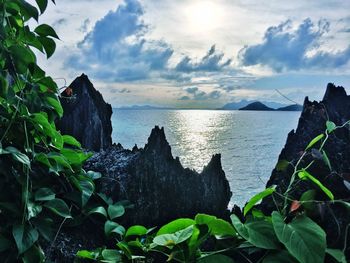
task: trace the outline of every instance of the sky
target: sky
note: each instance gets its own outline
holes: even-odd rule
[[[103,95],[106,101],[117,107],[136,105],[146,105],[188,108],[218,108],[229,102],[235,102],[245,99],[290,103],[279,94],[276,89],[291,99],[302,104],[306,95],[312,100],[321,100],[328,82],[350,88],[350,0],[299,0],[289,1],[271,0],[267,1],[255,0],[218,0],[214,1],[202,0],[73,0],[56,0],[56,5],[51,4],[38,22],[52,25],[60,37],[55,54],[48,60],[42,55],[38,55],[38,63],[62,86],[71,83],[75,78],[83,73],[87,74],[94,85]]]

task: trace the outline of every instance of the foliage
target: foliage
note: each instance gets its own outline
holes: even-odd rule
[[[64,114],[59,99],[59,90],[54,80],[49,76],[37,64],[34,49],[45,54],[48,58],[53,55],[56,46],[55,41],[58,37],[53,28],[45,24],[40,24],[32,30],[28,25],[28,21],[33,19],[38,22],[39,14],[44,12],[48,4],[48,0],[36,0],[37,8],[24,0],[0,0],[0,35],[1,41],[0,50],[0,182],[0,257],[2,262],[44,262],[45,258],[41,245],[46,242],[48,247],[54,245],[55,239],[64,223],[78,223],[78,218],[97,213],[101,213],[107,216],[103,206],[91,207],[91,201],[95,187],[94,180],[99,178],[101,174],[81,169],[84,161],[92,155],[83,151],[79,142],[74,138],[68,135],[63,135],[56,129],[55,121]],[[124,213],[124,206],[109,204],[108,215],[113,219],[120,216]]]
[[[347,201],[335,200],[333,193],[308,171],[314,164],[314,159],[304,167],[299,167],[306,155],[320,153],[321,158],[330,169],[331,165],[328,158],[323,158],[326,154],[323,148],[330,134],[339,128],[343,128],[345,124],[339,127],[328,120],[325,133],[317,136],[307,145],[304,152],[296,164],[288,186],[284,193],[278,193],[275,187],[268,188],[252,197],[247,203],[243,210],[243,219],[234,214],[231,215],[231,223],[213,216],[199,213],[194,219],[186,218],[179,218],[163,226],[156,232],[143,226],[132,226],[126,232],[113,250],[116,260],[111,260],[109,256],[100,249],[93,251],[80,251],[77,255],[77,261],[85,259],[101,262],[125,262],[137,259],[141,262],[151,262],[159,260],[173,262],[261,262],[265,263],[282,262],[299,262],[304,263],[313,262],[317,263],[326,262],[346,262],[345,254],[346,242],[342,248],[327,248],[326,232],[302,210],[302,205],[307,210],[314,209],[311,203],[326,202],[315,200],[315,195],[317,190],[331,200],[329,202],[338,202],[349,209],[350,205]],[[278,194],[283,200],[282,204],[276,203],[276,210],[270,215],[265,215],[255,207],[258,202],[273,194]],[[306,191],[298,200],[291,199],[290,194],[299,182],[307,180],[317,188]],[[287,169],[291,162],[286,161],[277,165],[279,170]],[[318,148],[314,147],[319,144]]]
[[[315,163],[314,159],[301,168],[307,154],[324,161],[331,172],[333,168],[323,147],[330,135],[347,124],[338,127],[332,121],[327,121],[325,132],[312,139],[296,164],[283,160],[276,167],[280,172],[292,165],[294,169],[288,186],[282,194],[273,188],[268,188],[251,198],[244,209],[242,217],[231,215],[231,222],[207,214],[198,214],[194,219],[186,218],[179,218],[157,229],[136,225],[126,229],[115,221],[123,215],[128,204],[124,202],[114,203],[104,195],[95,193],[95,180],[102,176],[92,171],[86,171],[81,167],[90,155],[82,150],[79,142],[71,136],[63,135],[56,129],[55,121],[64,114],[60,103],[57,84],[36,64],[36,56],[32,49],[42,52],[49,58],[53,55],[56,47],[55,41],[58,37],[53,28],[45,24],[40,24],[32,30],[28,25],[30,19],[39,20],[39,14],[44,12],[48,4],[48,0],[36,0],[37,8],[24,0],[0,0],[0,36],[1,40],[0,51],[0,204],[0,257],[3,262],[45,262],[45,255],[41,246],[45,242],[54,247],[56,237],[64,224],[78,225],[82,218],[98,217],[103,219],[103,227],[106,237],[116,242],[116,246],[100,248],[93,251],[84,250],[78,251],[76,261],[109,262],[124,262],[136,260],[140,262],[153,262],[157,260],[173,262],[259,262],[267,263],[278,262],[323,262],[331,258],[337,262],[347,262],[344,253],[347,248],[347,237],[343,248],[328,248],[325,231],[300,207],[306,210],[315,209],[310,204],[322,202],[338,203],[349,209],[350,205],[346,200],[334,200],[334,195],[315,175],[310,174],[310,169]],[[264,198],[279,195],[283,200],[282,204],[276,202],[276,210],[270,215],[266,215],[258,209],[257,203]],[[294,200],[291,194],[301,181],[308,181],[312,187],[301,196],[299,200]],[[330,200],[315,200],[316,191]]]

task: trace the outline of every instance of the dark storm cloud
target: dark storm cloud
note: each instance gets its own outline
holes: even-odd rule
[[[296,70],[310,68],[331,68],[343,66],[350,60],[350,46],[344,50],[333,53],[322,51],[316,51],[312,56],[307,56],[307,52],[311,50],[316,49],[320,46],[320,40],[323,35],[328,32],[330,24],[324,20],[320,20],[316,26],[310,19],[306,19],[300,24],[296,30],[291,30],[291,21],[289,20],[279,25],[268,28],[264,35],[263,42],[257,45],[247,46],[240,51],[240,57],[243,65],[248,66],[259,64],[268,66],[278,72],[286,70]]]

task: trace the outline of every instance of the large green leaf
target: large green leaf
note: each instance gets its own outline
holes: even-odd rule
[[[171,247],[178,244],[183,242],[189,239],[192,235],[194,226],[192,225],[189,226],[174,233],[170,234],[164,234],[158,235],[153,239],[153,243],[160,246],[164,246]]]
[[[44,206],[49,209],[56,214],[62,217],[67,218],[72,218],[70,214],[70,210],[67,205],[66,202],[61,199],[55,198],[57,199],[55,199],[45,202],[43,206]]]
[[[84,207],[87,203],[93,193],[95,189],[95,187],[94,183],[89,180],[90,179],[80,180],[79,182],[81,193],[82,206]]]
[[[305,170],[303,170],[298,173],[299,178],[305,180],[305,179],[309,179],[310,180],[320,188],[331,200],[334,200],[334,196],[332,192],[320,182],[320,181]]]
[[[148,230],[143,226],[139,225],[135,225],[133,226],[132,226],[127,230],[125,235],[126,237],[131,236],[141,236],[146,235]]]
[[[22,74],[26,72],[30,63],[35,63],[35,55],[29,50],[31,49],[21,46],[12,46],[10,49],[11,54],[13,58],[13,61],[15,65],[18,72]]]
[[[195,218],[196,224],[200,224],[199,225],[203,224],[207,225],[212,235],[221,236],[235,236],[236,232],[232,225],[228,222],[224,220],[220,219],[219,219],[214,216],[203,214],[197,214]]]
[[[117,223],[113,221],[108,220],[105,222],[104,229],[106,236],[110,236],[113,233],[115,233],[121,236],[123,236],[125,233],[125,228]]]
[[[327,248],[326,251],[326,253],[330,255],[340,263],[347,263],[346,257],[343,251],[339,249],[333,249]]]
[[[114,204],[113,205],[109,205],[108,208],[108,214],[110,218],[110,219],[114,219],[118,217],[120,217],[125,214],[125,209],[122,205]]]
[[[34,31],[35,32],[39,35],[45,37],[50,36],[59,39],[59,38],[54,29],[50,26],[46,24],[42,24],[38,26],[37,26]]]
[[[267,196],[271,195],[275,190],[275,188],[273,187],[269,188],[267,188],[263,191],[253,196],[245,206],[244,209],[244,216],[253,208],[255,204]]]
[[[107,217],[107,213],[106,209],[102,206],[98,206],[98,207],[93,208],[88,211],[88,215],[94,214],[98,214],[103,215],[106,219]]]
[[[32,228],[32,227],[25,225],[14,225],[13,228],[12,232],[14,239],[16,243],[19,254],[21,254],[28,250],[38,239],[39,235],[37,230]]]
[[[79,142],[73,137],[69,135],[63,135],[62,137],[65,144],[66,144],[78,147],[79,148],[81,148],[81,146],[80,142]]]
[[[48,37],[41,37],[43,36],[39,37],[38,38],[44,49],[48,59],[49,58],[54,54],[56,48],[56,44],[54,40],[52,38]]]
[[[22,153],[17,149],[15,147],[9,146],[5,148],[5,150],[12,155],[13,159],[30,167],[30,161],[28,156]]]
[[[47,201],[55,199],[55,193],[49,188],[40,188],[35,192],[35,196],[34,197],[36,201]]]
[[[277,236],[280,242],[283,243],[289,252],[293,256],[302,263],[307,263],[311,262],[316,263],[323,263],[325,255],[326,247],[326,235],[322,228],[309,218],[304,215],[298,216],[291,222],[287,224],[284,221],[282,217],[278,212],[274,211],[272,214],[272,220],[274,229]]]
[[[57,98],[50,97],[46,97],[46,101],[47,101],[49,105],[53,107],[59,116],[60,117],[64,116],[63,115],[63,109],[61,105],[61,104]]]
[[[193,225],[196,223],[193,219],[185,218],[181,218],[174,220],[160,228],[158,232],[157,231],[157,235],[167,234],[171,234],[186,228],[191,225]]]
[[[36,2],[39,8],[41,13],[44,13],[47,7],[48,1],[46,0],[36,0]]]
[[[274,232],[273,226],[272,226],[271,222],[260,220],[253,219],[243,224],[240,220],[236,215],[232,214],[231,218],[233,225],[239,234],[246,240],[250,243],[257,247],[267,249],[279,249],[280,245],[278,240]]]

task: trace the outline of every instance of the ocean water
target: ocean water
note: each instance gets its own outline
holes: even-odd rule
[[[156,125],[164,127],[167,139],[171,146],[173,155],[178,156],[184,167],[192,168],[200,172],[215,153],[222,153],[222,165],[231,187],[232,195],[230,206],[234,204],[243,205],[255,194],[263,190],[277,161],[279,154],[286,141],[288,132],[296,128],[300,112],[239,111],[195,110],[118,110],[114,109],[112,117],[113,132],[112,136],[114,142],[120,142],[124,148],[131,148],[136,144],[140,147],[144,146],[152,128]]]

